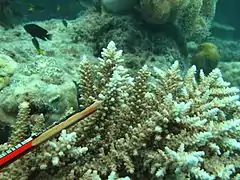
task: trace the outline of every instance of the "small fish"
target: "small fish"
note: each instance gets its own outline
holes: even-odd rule
[[[44,7],[37,5],[31,5],[28,9],[29,12],[40,12],[44,10]]]
[[[39,55],[42,55],[43,54],[43,50],[41,49],[39,44],[36,38],[34,38],[36,37],[32,38],[32,42],[34,46],[37,50]]]
[[[66,20],[64,18],[62,21],[63,25],[67,28],[68,24]]]
[[[59,11],[61,10],[61,7],[58,3],[56,10]]]
[[[52,39],[52,34],[48,34],[48,31],[41,27],[35,24],[28,24],[24,25],[24,27],[25,31],[29,33],[33,38],[37,37],[41,39],[46,41],[47,39],[50,40]]]

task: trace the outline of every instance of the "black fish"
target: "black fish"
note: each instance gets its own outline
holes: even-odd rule
[[[64,19],[63,18],[62,22],[65,27],[69,26],[68,25],[67,21]]]
[[[29,33],[33,38],[37,37],[41,39],[46,41],[47,39],[50,40],[51,40],[52,36],[51,34],[48,34],[48,31],[41,27],[35,24],[28,24],[24,25],[24,27],[25,31]]]
[[[36,38],[34,38],[36,37],[32,38],[32,42],[34,46],[37,50],[40,55],[43,54],[43,50],[41,49],[39,44]]]

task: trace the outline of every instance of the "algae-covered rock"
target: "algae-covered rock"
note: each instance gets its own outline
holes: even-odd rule
[[[65,116],[67,111],[71,108],[76,109],[77,107],[77,96],[76,87],[74,83],[70,79],[66,79],[63,83],[58,85],[54,84],[47,83],[41,80],[39,75],[35,74],[35,75],[26,76],[21,74],[15,73],[13,77],[15,83],[13,83],[8,87],[3,89],[0,98],[0,121],[6,121],[11,123],[14,122],[18,109],[18,105],[22,102],[26,101],[29,102],[32,110],[32,114],[36,113],[37,114],[43,113],[48,122],[56,121]]]
[[[2,54],[0,54],[0,90],[7,86],[8,85],[10,81],[10,77],[12,76],[14,72],[17,67],[17,63],[10,57],[6,55]]]

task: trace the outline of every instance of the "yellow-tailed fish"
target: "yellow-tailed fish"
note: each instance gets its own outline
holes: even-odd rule
[[[36,38],[32,38],[32,42],[34,46],[37,50],[39,55],[42,55],[44,51],[41,49],[39,44]]]

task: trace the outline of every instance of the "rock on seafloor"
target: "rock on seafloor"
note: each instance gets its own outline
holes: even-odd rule
[[[10,80],[10,78],[13,74],[17,67],[17,63],[10,57],[6,55],[2,54],[0,54],[0,90],[7,86],[9,84]]]
[[[21,74],[16,73],[12,78],[15,83],[12,83],[8,86],[2,89],[0,99],[1,104],[0,105],[0,121],[9,123],[11,124],[16,119],[16,115],[18,110],[18,105],[22,102],[26,101],[31,104],[32,114],[36,114],[43,113],[46,119],[50,122],[56,121],[65,116],[66,111],[72,108],[75,109],[77,108],[77,94],[75,85],[70,79],[65,81],[61,84],[58,85],[54,84],[47,83],[41,80],[37,74],[34,74],[30,76],[26,76]]]

